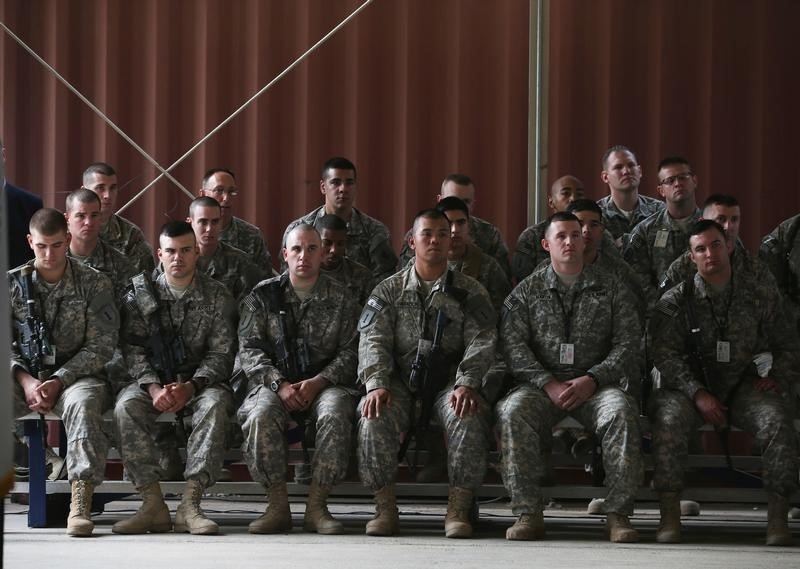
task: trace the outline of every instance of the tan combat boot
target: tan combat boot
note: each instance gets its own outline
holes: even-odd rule
[[[90,481],[84,480],[76,480],[71,483],[71,498],[70,509],[67,524],[67,535],[82,537],[91,536],[95,524],[91,521],[91,508],[94,486]]]
[[[186,486],[182,500],[177,510],[175,519],[174,532],[188,532],[195,535],[206,535],[218,533],[219,529],[218,524],[207,518],[200,506],[204,489],[204,487],[200,481],[196,480],[188,480]]]
[[[397,508],[394,487],[393,485],[388,485],[375,492],[376,509],[376,513],[373,519],[366,524],[366,534],[372,536],[391,536],[398,532],[399,522],[399,513]]]
[[[631,525],[627,515],[610,511],[607,515],[606,523],[609,533],[610,541],[616,543],[633,543],[638,541],[638,533]]]
[[[464,488],[451,486],[449,489],[448,506],[444,524],[446,537],[449,538],[467,538],[472,537],[473,530],[469,519],[469,515],[472,505],[473,495],[472,491]]]
[[[789,506],[787,498],[771,492],[768,496],[768,522],[766,540],[766,545],[771,546],[784,546],[791,545],[792,541],[791,534],[788,528],[788,514]]]
[[[288,500],[287,487],[285,481],[273,484],[267,488],[267,493],[269,498],[268,507],[264,514],[249,524],[249,532],[255,534],[270,534],[286,532],[292,530],[292,518]]]
[[[138,489],[142,497],[142,504],[136,514],[113,525],[111,532],[121,534],[143,534],[148,532],[159,533],[172,531],[172,523],[169,510],[164,501],[159,482],[154,482]]]
[[[312,480],[309,490],[308,500],[304,517],[303,529],[308,532],[316,532],[320,534],[329,535],[344,534],[344,529],[343,524],[332,517],[327,507],[327,499],[330,491],[330,487],[323,487],[316,480]]]
[[[543,511],[536,512],[538,513],[525,514],[521,514],[515,524],[506,530],[506,540],[536,540],[545,537],[545,530],[543,516]]]
[[[659,494],[660,508],[660,515],[661,519],[659,527],[656,533],[656,541],[659,543],[679,543],[681,540],[681,506],[678,492],[664,492]]]

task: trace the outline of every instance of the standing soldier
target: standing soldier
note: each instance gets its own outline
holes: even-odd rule
[[[102,428],[102,415],[112,403],[104,369],[118,342],[119,316],[114,300],[113,284],[106,276],[67,257],[70,240],[65,217],[61,212],[50,208],[37,211],[30,220],[28,241],[35,254],[35,259],[9,273],[9,298],[12,318],[18,332],[17,341],[11,346],[11,374],[15,381],[15,412],[19,415],[25,414],[26,408],[41,413],[53,412],[62,418],[67,436],[67,464],[72,495],[67,526],[68,536],[88,536],[92,534],[91,507],[94,489],[104,478],[108,442]],[[31,331],[40,343],[32,342]]]
[[[191,226],[182,220],[165,223],[160,232],[157,255],[165,271],[152,284],[146,275],[137,275],[126,298],[122,338],[122,348],[133,380],[118,396],[114,412],[123,463],[144,502],[136,515],[113,525],[112,532],[124,534],[171,531],[172,527],[169,510],[164,502],[159,483],[161,471],[153,436],[157,418],[162,413],[176,413],[178,421],[183,421],[185,412],[191,414],[191,432],[187,440],[186,488],[175,518],[174,531],[196,534],[213,534],[218,532],[218,525],[206,517],[200,506],[203,491],[214,484],[223,466],[225,433],[232,408],[232,396],[228,385],[236,349],[235,306],[232,297],[223,285],[196,270],[199,251]]]
[[[754,435],[757,447],[762,450],[764,488],[768,494],[767,545],[789,545],[792,538],[787,526],[788,498],[797,486],[798,460],[796,434],[792,425],[791,400],[798,377],[798,356],[800,343],[786,313],[775,284],[755,279],[755,272],[733,270],[723,228],[713,220],[700,220],[689,231],[689,254],[698,272],[690,279],[669,290],[659,301],[650,323],[650,332],[654,339],[654,359],[662,379],[662,387],[653,394],[650,411],[653,422],[653,442],[655,458],[654,489],[659,493],[661,522],[655,538],[661,543],[679,542],[681,538],[679,499],[691,432],[704,422],[714,425],[724,438],[730,425],[735,425]],[[769,371],[754,365],[754,358],[763,351],[771,352],[773,360]]]
[[[392,535],[398,531],[399,520],[394,487],[401,433],[413,430],[417,441],[422,439],[432,417],[445,432],[448,442],[449,499],[445,527],[446,537],[470,537],[472,533],[469,515],[473,494],[482,482],[487,463],[491,409],[480,393],[482,380],[494,360],[496,337],[496,317],[485,289],[471,277],[448,269],[447,258],[450,242],[450,225],[445,215],[437,210],[424,210],[415,217],[409,245],[414,252],[414,263],[378,285],[368,300],[359,322],[359,380],[368,390],[359,407],[361,414],[358,427],[359,465],[362,481],[375,492],[376,515],[366,526],[367,535]],[[419,400],[419,415],[415,411],[415,398]]]
[[[303,526],[305,530],[322,534],[340,534],[344,532],[342,524],[331,516],[327,508],[328,494],[346,473],[350,452],[358,391],[355,388],[357,328],[360,306],[345,287],[320,272],[322,252],[319,233],[312,226],[302,223],[289,232],[283,254],[288,267],[288,273],[260,283],[242,303],[239,333],[241,365],[249,379],[250,391],[238,413],[244,436],[244,455],[253,479],[266,486],[269,497],[268,511],[249,525],[250,533],[276,533],[291,530],[292,523],[287,494],[287,426],[293,418],[302,424],[306,414],[317,434],[312,468],[312,479]]]
[[[554,213],[545,229],[544,247],[550,252],[551,264],[537,269],[508,296],[500,329],[501,347],[517,385],[497,406],[497,425],[502,441],[501,463],[504,481],[511,496],[512,512],[520,518],[505,534],[509,540],[534,540],[544,536],[543,508],[540,484],[544,468],[542,453],[556,423],[568,415],[573,416],[596,435],[602,449],[608,494],[603,505],[611,542],[636,542],[639,536],[628,520],[643,475],[637,405],[626,391],[629,383],[637,381],[641,325],[630,291],[612,274],[583,263],[584,242],[579,221],[571,212]]]

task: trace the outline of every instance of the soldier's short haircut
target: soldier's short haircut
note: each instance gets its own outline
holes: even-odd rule
[[[593,200],[585,198],[581,198],[572,202],[567,206],[566,211],[572,213],[584,211],[590,211],[598,214],[600,221],[604,220],[602,210],[598,204]]]
[[[659,171],[663,168],[670,166],[683,165],[687,166],[691,170],[691,166],[689,162],[684,158],[680,156],[675,155],[671,156],[668,156],[664,158],[659,162],[658,166],[657,171]]]
[[[195,210],[199,207],[214,207],[219,208],[221,207],[219,203],[216,199],[206,196],[203,196],[196,198],[190,203],[189,210],[189,216],[193,218]]]
[[[429,208],[419,211],[414,217],[412,223],[412,233],[415,231],[418,220],[423,218],[436,220],[441,219],[448,223],[450,226],[450,221],[443,212],[437,209],[433,208]]]
[[[82,179],[84,186],[92,181],[90,178],[93,174],[97,174],[105,176],[115,176],[116,172],[112,166],[104,162],[96,162],[91,164],[84,170]]]
[[[353,178],[357,180],[357,173],[355,165],[349,160],[343,157],[332,157],[325,161],[321,169],[321,178],[324,179],[328,178],[327,174],[330,169],[334,169],[351,170],[353,173]]]
[[[70,193],[65,200],[65,210],[69,213],[77,203],[96,203],[100,208],[102,205],[99,196],[94,192],[85,188],[81,188]]]
[[[720,235],[725,239],[727,238],[724,228],[720,224],[713,220],[707,219],[700,219],[689,227],[689,238],[699,235],[713,228],[719,231]]]
[[[334,214],[325,214],[315,220],[314,227],[320,232],[324,230],[347,232],[347,223],[340,217]]]
[[[638,162],[635,154],[629,147],[622,145],[616,145],[609,147],[605,152],[602,157],[601,164],[602,169],[605,170],[608,164],[608,160],[611,154],[615,152],[626,152],[631,154],[634,158],[634,160]]]
[[[703,204],[702,209],[704,210],[709,207],[714,205],[718,205],[726,207],[738,207],[739,203],[737,199],[731,195],[716,193],[711,195],[707,198]]]
[[[435,209],[443,213],[454,210],[461,211],[469,218],[469,210],[465,202],[460,198],[453,196],[449,196],[439,201]]]
[[[305,222],[301,222],[289,231],[286,237],[287,246],[290,236],[296,233],[303,233],[310,232],[316,235],[321,243],[321,236],[319,232],[315,226]]]
[[[467,175],[459,173],[452,173],[445,177],[442,183],[442,187],[449,182],[453,182],[457,185],[464,186],[475,186],[474,181]]]
[[[159,238],[162,237],[176,238],[184,235],[191,234],[194,238],[194,232],[191,225],[188,222],[180,220],[172,220],[165,223],[161,228],[159,232]]]
[[[543,228],[542,235],[546,236],[549,228],[554,222],[574,221],[580,225],[581,223],[579,219],[572,213],[568,211],[563,211],[561,212],[556,212],[547,218],[546,222]]]
[[[35,212],[31,218],[29,224],[29,233],[36,232],[45,236],[52,236],[62,232],[67,234],[68,230],[67,222],[62,212],[53,208],[42,208]]]
[[[208,182],[215,174],[220,173],[225,173],[231,176],[235,182],[236,178],[232,170],[225,168],[217,167],[209,170],[205,173],[201,181],[201,187],[205,188],[205,186]]]

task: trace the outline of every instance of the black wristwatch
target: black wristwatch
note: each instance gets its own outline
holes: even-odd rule
[[[279,380],[272,380],[269,385],[270,390],[276,393],[278,392],[281,385],[281,384],[285,381],[281,379]]]

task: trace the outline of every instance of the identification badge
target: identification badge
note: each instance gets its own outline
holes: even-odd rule
[[[570,365],[574,364],[574,344],[570,343],[561,343],[560,346],[560,364],[565,364]]]
[[[52,366],[56,364],[56,347],[52,344],[50,348],[50,353],[44,356],[43,360],[44,366]]]
[[[717,362],[724,363],[730,363],[730,342],[724,341],[717,341],[716,350],[716,358]]]
[[[657,232],[655,238],[654,247],[660,248],[664,248],[667,244],[669,236],[669,230],[662,229]]]

